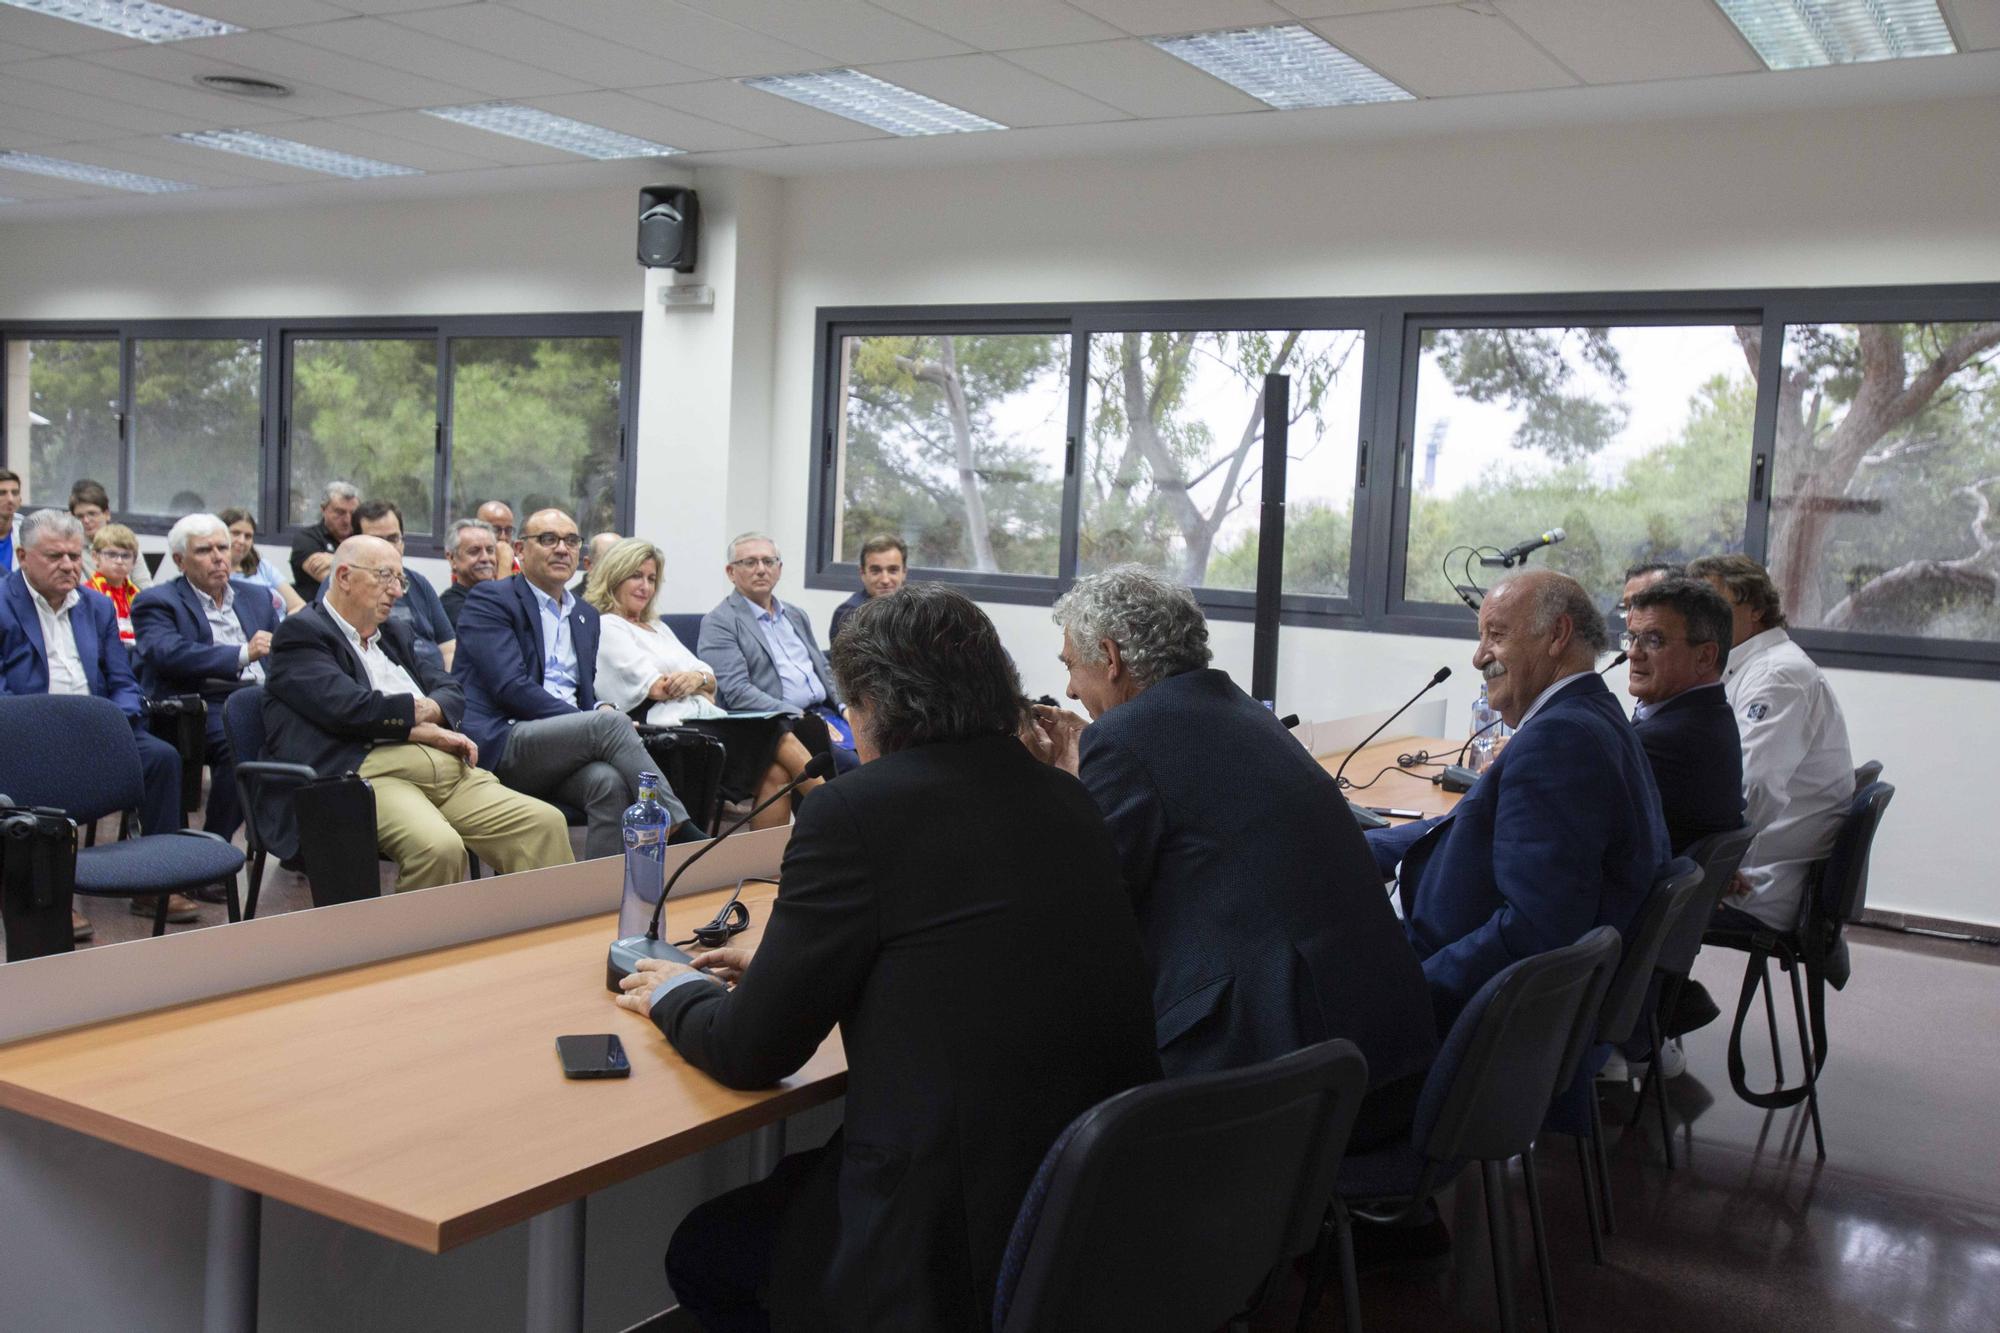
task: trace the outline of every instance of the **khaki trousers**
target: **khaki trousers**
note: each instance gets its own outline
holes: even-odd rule
[[[573,862],[564,816],[553,806],[505,787],[491,772],[470,766],[437,749],[414,743],[377,745],[358,767],[358,774],[370,783],[375,797],[379,849],[398,864],[398,892],[464,881],[468,846],[501,874]]]

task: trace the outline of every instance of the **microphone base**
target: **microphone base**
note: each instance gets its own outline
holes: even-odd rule
[[[637,970],[640,960],[651,958],[683,963],[690,962],[689,955],[665,941],[646,937],[642,935],[615,940],[610,947],[607,962],[607,989],[615,993],[620,992],[622,979]]]
[[[1368,809],[1349,801],[1350,811],[1360,828],[1365,831],[1390,827],[1390,821]]]
[[[1456,764],[1446,767],[1441,777],[1441,786],[1447,793],[1462,793],[1469,790],[1477,780],[1478,775],[1468,768]]]

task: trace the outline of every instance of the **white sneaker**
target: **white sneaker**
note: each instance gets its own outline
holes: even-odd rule
[[[1687,1061],[1681,1040],[1677,1038],[1669,1038],[1663,1042],[1661,1049],[1661,1074],[1668,1079],[1675,1079],[1686,1073]]]
[[[1613,1083],[1629,1083],[1634,1076],[1623,1054],[1614,1048],[1606,1062],[1595,1075],[1597,1081]],[[1644,1065],[1638,1067],[1643,1071]]]

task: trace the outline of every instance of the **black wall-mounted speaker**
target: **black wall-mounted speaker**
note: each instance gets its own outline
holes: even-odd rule
[[[641,189],[637,255],[641,264],[650,268],[668,268],[685,274],[696,268],[699,230],[699,203],[695,190],[678,186],[654,186]]]

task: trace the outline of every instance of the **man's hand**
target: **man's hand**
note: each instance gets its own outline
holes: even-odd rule
[[[1034,706],[1034,723],[1043,736],[1050,752],[1045,761],[1073,775],[1077,775],[1080,761],[1080,736],[1088,722],[1079,715],[1064,709],[1039,704]],[[1039,753],[1036,746],[1031,746],[1031,751]]]
[[[250,637],[247,644],[247,660],[253,662],[265,657],[271,652],[272,635],[270,631],[259,631]]]
[[[1724,897],[1738,899],[1748,898],[1753,892],[1752,885],[1739,870],[1733,874],[1731,881],[1724,892]]]
[[[309,556],[303,563],[302,568],[307,576],[317,581],[323,581],[332,567],[333,557],[332,553],[320,552]]]
[[[738,984],[751,959],[754,950],[738,947],[726,947],[696,952],[691,959],[692,967],[730,985]]]
[[[418,695],[415,700],[414,725],[433,724],[441,727],[444,722],[444,716],[440,706],[430,698]]]
[[[478,748],[471,738],[433,723],[420,723],[412,727],[408,737],[412,742],[428,746],[459,758],[469,766],[476,766],[478,761]]]
[[[613,998],[619,1006],[643,1015],[649,1014],[653,996],[659,985],[676,975],[696,970],[687,965],[669,960],[648,958],[637,961],[637,970],[620,980],[621,994]]]

